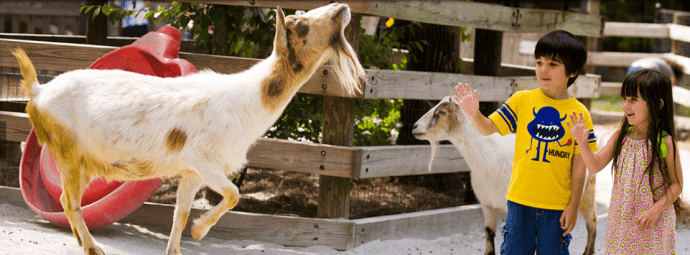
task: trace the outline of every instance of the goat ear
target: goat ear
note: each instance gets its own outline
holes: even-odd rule
[[[454,99],[455,93],[452,91],[451,90],[450,99],[449,97],[451,105],[455,108],[455,107],[459,107],[458,103],[457,102],[456,103]]]
[[[276,34],[274,43],[274,47],[276,50],[279,49],[286,49],[287,47],[286,27],[285,26],[285,15],[281,7],[278,6],[276,9]]]

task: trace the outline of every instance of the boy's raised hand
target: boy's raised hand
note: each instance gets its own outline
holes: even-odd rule
[[[472,92],[469,84],[464,84],[460,83],[455,87],[456,93],[457,91],[458,96],[453,96],[452,100],[454,100],[461,108],[467,116],[471,117],[475,117],[479,112],[479,103],[477,94],[476,90]]]
[[[570,117],[570,121],[566,122],[572,135],[579,144],[588,144],[589,130],[585,127],[584,122],[584,118],[582,113],[579,113],[579,119],[577,113],[573,111],[572,115]]]

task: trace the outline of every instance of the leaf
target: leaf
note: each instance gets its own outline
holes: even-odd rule
[[[85,14],[89,13],[92,9],[96,7],[97,6],[87,6],[86,9],[85,13],[84,11]]]
[[[96,7],[94,11],[94,13],[92,17],[94,20],[98,15],[99,14],[100,14],[101,9],[100,5],[99,7]]]

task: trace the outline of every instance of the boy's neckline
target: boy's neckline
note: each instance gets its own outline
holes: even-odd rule
[[[540,86],[539,90],[543,95],[550,99],[560,101],[569,99],[573,97],[568,93],[567,89],[564,93],[554,95],[550,93],[545,92],[543,88],[541,87]]]

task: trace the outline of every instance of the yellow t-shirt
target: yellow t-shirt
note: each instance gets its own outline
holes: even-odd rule
[[[576,142],[568,129],[567,125],[573,112],[583,113],[585,127],[590,130],[589,139],[589,144],[593,151],[598,150],[590,114],[586,107],[576,99],[556,100],[546,96],[538,89],[521,91],[516,93],[496,111],[489,116],[498,128],[500,134],[505,135],[512,131],[516,132],[516,141],[514,159],[509,189],[506,198],[515,203],[537,208],[556,210],[564,210],[570,202],[572,187],[572,159],[575,154],[581,154]]]

